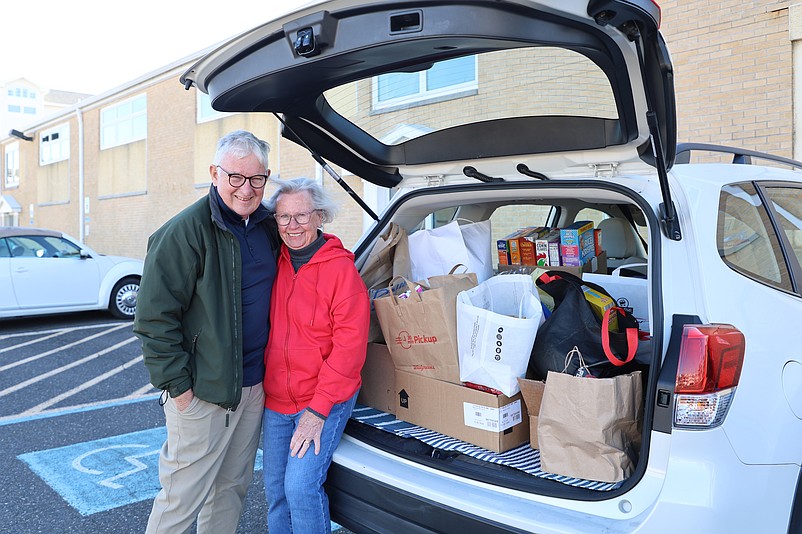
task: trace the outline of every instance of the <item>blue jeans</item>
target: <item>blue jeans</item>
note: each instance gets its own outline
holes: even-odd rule
[[[265,492],[268,504],[268,530],[270,534],[292,533],[297,534],[331,532],[328,499],[323,488],[334,451],[340,440],[355,403],[357,393],[349,400],[334,406],[325,422],[321,435],[320,453],[315,455],[313,445],[302,458],[290,457],[290,441],[303,411],[286,415],[268,409],[264,411],[263,473],[265,481]]]

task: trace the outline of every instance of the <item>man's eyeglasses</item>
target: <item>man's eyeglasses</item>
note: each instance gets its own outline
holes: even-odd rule
[[[264,187],[268,179],[268,175],[258,174],[251,176],[247,176],[237,173],[230,173],[217,164],[217,167],[228,175],[228,180],[231,186],[237,188],[241,187],[245,182],[246,180],[250,181],[251,187],[255,189],[260,189]]]
[[[285,226],[289,225],[293,217],[298,225],[304,225],[309,223],[312,214],[318,210],[313,210],[308,212],[300,213],[294,215],[286,214],[275,214],[274,217],[277,222],[280,226]]]

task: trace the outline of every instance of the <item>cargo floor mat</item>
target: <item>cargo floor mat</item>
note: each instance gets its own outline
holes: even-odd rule
[[[600,491],[608,491],[618,488],[623,482],[613,483],[584,480],[545,472],[540,468],[540,452],[530,447],[528,443],[502,453],[497,453],[398,419],[394,415],[362,405],[357,404],[354,409],[351,418],[359,422],[405,438],[413,438],[437,449],[458,452],[485,461],[514,468],[536,477],[557,481],[567,485]]]

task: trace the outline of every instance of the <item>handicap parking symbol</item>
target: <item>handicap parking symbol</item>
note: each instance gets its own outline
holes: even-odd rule
[[[141,501],[154,499],[160,488],[158,477],[158,462],[160,449],[166,438],[166,428],[159,428],[136,432],[68,446],[23,454],[18,457],[57,492],[67,502],[81,514],[85,516]],[[256,468],[261,467],[261,449],[256,458]]]

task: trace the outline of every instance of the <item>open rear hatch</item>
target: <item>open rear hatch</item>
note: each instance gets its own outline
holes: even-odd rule
[[[673,73],[669,55],[659,31],[660,10],[651,0],[595,0],[590,2],[516,1],[339,1],[318,2],[242,34],[201,59],[180,78],[183,84],[208,93],[214,109],[230,112],[269,112],[281,115],[284,136],[310,149],[322,165],[329,161],[381,187],[398,187],[407,180],[438,174],[448,183],[457,179],[488,180],[501,175],[527,179],[526,169],[551,176],[570,173],[575,166],[645,162],[662,174],[665,204],[664,225],[671,238],[678,238],[665,173],[674,160],[676,137]],[[466,114],[421,116],[421,105],[465,97]],[[482,101],[492,95],[508,104],[485,106]],[[487,166],[466,173],[465,166],[476,168],[476,161],[487,161]],[[543,74],[551,72],[559,82],[550,84]],[[531,103],[523,107],[509,104]]]

